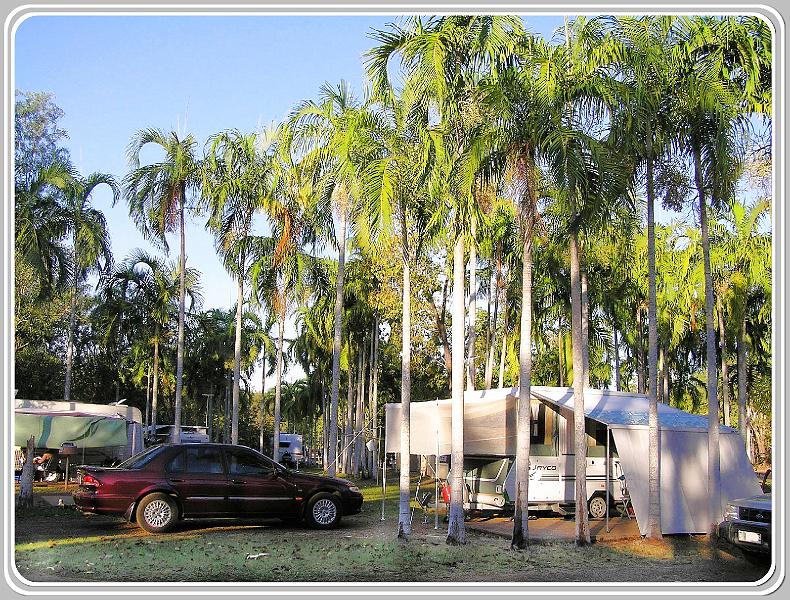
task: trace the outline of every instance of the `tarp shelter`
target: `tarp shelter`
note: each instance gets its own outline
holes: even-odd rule
[[[661,486],[661,525],[663,533],[706,533],[708,528],[707,449],[707,417],[696,415],[659,403],[660,470]],[[641,394],[603,390],[586,389],[584,415],[606,426],[612,435],[627,483],[640,531],[646,534],[648,506],[648,396]],[[518,387],[464,392],[464,455],[493,456],[514,456],[516,444],[516,405]],[[450,454],[451,424],[451,400],[412,402],[410,424],[410,453],[420,455]],[[744,441],[736,429],[720,426],[721,500],[723,509],[728,500],[760,494],[757,478],[746,454]],[[572,419],[573,388],[531,386],[532,397],[553,407],[568,419]],[[400,452],[400,403],[386,404],[386,452]]]
[[[24,446],[31,435],[35,436],[36,446],[40,448],[59,448],[66,442],[72,443],[79,448],[118,448],[120,456],[129,456],[143,449],[141,414],[140,409],[122,405],[106,405],[57,401],[15,400],[15,416],[14,433],[15,445]]]

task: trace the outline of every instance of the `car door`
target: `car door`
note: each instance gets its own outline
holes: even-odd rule
[[[177,492],[182,504],[185,517],[202,517],[227,515],[230,510],[228,498],[228,481],[223,461],[222,451],[219,446],[184,445],[166,465],[166,474],[168,482]]]
[[[271,516],[286,516],[294,514],[296,510],[296,502],[295,498],[296,486],[290,482],[281,467],[276,466],[272,461],[247,449],[241,448],[226,448],[225,451],[228,468],[229,488],[229,506],[233,515],[262,517]]]

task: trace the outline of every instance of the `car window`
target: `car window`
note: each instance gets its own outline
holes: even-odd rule
[[[184,472],[185,468],[184,452],[179,450],[175,455],[168,463],[166,469],[169,472]]]
[[[250,452],[241,450],[228,450],[228,466],[230,475],[270,475],[274,469],[273,465],[264,459]]]
[[[186,447],[182,453],[184,463],[181,472],[200,474],[219,474],[223,473],[222,459],[220,449],[213,447],[201,447]],[[174,461],[179,460],[174,457]],[[177,462],[174,466],[178,466]]]
[[[118,468],[131,469],[140,469],[158,456],[166,447],[157,445],[147,449],[131,457],[118,465]]]

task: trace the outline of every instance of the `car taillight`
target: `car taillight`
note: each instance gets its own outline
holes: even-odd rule
[[[93,476],[89,474],[85,474],[82,479],[82,485],[98,487],[101,486],[101,482]]]

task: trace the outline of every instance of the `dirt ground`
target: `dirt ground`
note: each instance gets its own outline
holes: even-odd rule
[[[414,514],[412,539],[406,543],[396,540],[397,509],[393,484],[385,502],[385,521],[381,521],[381,497],[378,487],[364,488],[367,500],[363,514],[347,517],[336,531],[320,532],[276,521],[260,522],[234,521],[184,522],[169,534],[152,536],[118,518],[83,514],[73,509],[39,505],[31,511],[18,511],[15,523],[16,563],[20,574],[31,581],[620,581],[660,582],[757,581],[768,571],[770,563],[747,561],[738,550],[722,546],[712,551],[704,539],[688,536],[672,536],[657,544],[638,539],[602,542],[581,549],[570,543],[535,544],[522,553],[509,550],[507,539],[467,529],[467,544],[458,547],[445,544],[446,527],[441,521],[439,531],[421,522],[419,510]]]

